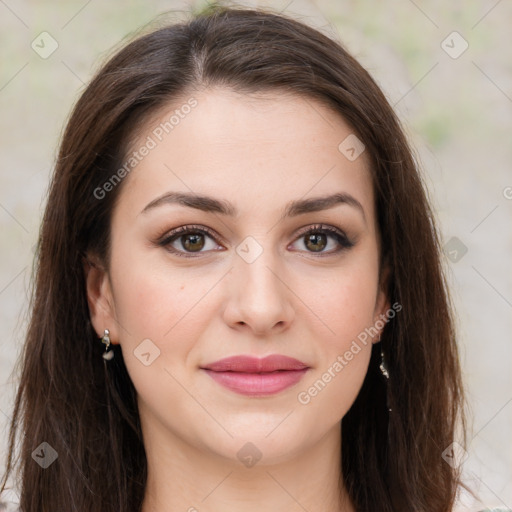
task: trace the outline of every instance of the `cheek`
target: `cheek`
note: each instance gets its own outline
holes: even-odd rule
[[[302,286],[301,296],[310,298],[306,303],[316,313],[323,326],[322,331],[327,350],[345,351],[351,340],[373,325],[373,319],[377,290],[377,267],[370,264],[366,265],[356,263],[320,279],[308,280],[308,286]]]
[[[353,404],[360,390],[366,375],[371,354],[371,344],[349,344],[347,349],[331,356],[323,367],[315,369],[315,373],[310,377],[298,391],[297,396],[298,407],[302,408],[302,412],[310,417],[319,418],[326,424],[333,425],[341,420]]]
[[[310,307],[321,319],[323,335],[317,337],[317,344],[318,363],[309,377],[304,381],[297,394],[297,401],[309,414],[322,416],[323,420],[331,424],[338,422],[350,408],[358,394],[367,372],[372,348],[372,329],[377,287],[378,268],[371,258],[364,261],[358,259],[358,264],[346,268],[324,280],[315,280],[309,288],[308,296],[315,302]]]
[[[130,258],[118,263],[114,287],[116,294],[115,299],[117,320],[120,326],[120,341],[124,361],[129,375],[141,399],[147,404],[156,405],[156,410],[163,411],[181,397],[179,382],[183,382],[189,354],[198,338],[205,322],[208,321],[201,306],[201,300],[212,286],[211,279],[189,282],[184,273],[168,268],[166,270],[146,264],[139,264],[136,258],[133,254]],[[155,388],[160,391],[155,394]]]
[[[212,316],[218,309],[217,304],[212,305],[213,289],[220,279],[216,272],[173,268],[169,263],[155,264],[133,252],[125,258],[112,258],[112,276],[117,317],[123,356],[129,375],[139,395],[148,403],[161,401],[166,404],[173,403],[181,394],[178,382],[184,382],[194,369],[195,359],[190,355],[205,329],[212,320]],[[163,390],[157,398],[154,392],[155,388]]]
[[[211,273],[200,274],[196,271],[192,277],[192,271],[173,267],[168,264],[155,264],[146,257],[138,257],[135,251],[128,258],[113,260],[115,299],[117,320],[122,327],[121,341],[133,343],[144,338],[153,338],[157,344],[165,344],[178,335],[186,341],[185,330],[198,323],[202,311],[201,302],[218,279]]]

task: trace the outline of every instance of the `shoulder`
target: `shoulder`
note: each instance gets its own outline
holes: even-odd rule
[[[17,493],[13,490],[9,488],[4,490],[0,495],[0,512],[20,512],[19,503],[19,497]]]
[[[18,505],[17,503],[7,502],[4,501],[0,502],[0,512],[21,512],[21,510]]]
[[[476,512],[512,512],[512,509],[508,508],[487,508],[483,509],[480,509]]]

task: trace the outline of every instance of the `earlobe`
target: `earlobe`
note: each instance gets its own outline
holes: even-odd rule
[[[109,276],[106,270],[96,257],[88,257],[83,259],[83,264],[88,306],[91,322],[98,337],[102,337],[105,329],[109,329],[111,342],[115,344],[118,339],[117,323],[115,319],[115,312],[113,298]]]

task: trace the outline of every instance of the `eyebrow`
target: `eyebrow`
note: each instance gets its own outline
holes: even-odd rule
[[[233,217],[238,215],[238,211],[230,202],[203,195],[199,195],[185,192],[168,192],[148,203],[141,213],[143,214],[159,206],[170,204],[176,204],[210,213],[216,213]],[[354,196],[344,192],[331,195],[297,200],[292,201],[286,204],[281,219],[288,217],[295,217],[299,215],[326,210],[341,204],[345,204],[353,207],[360,211],[366,224],[366,218],[364,209],[361,203]]]

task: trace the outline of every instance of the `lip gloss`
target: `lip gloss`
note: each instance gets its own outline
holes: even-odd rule
[[[255,373],[251,373],[227,371],[215,371],[204,369],[205,372],[214,380],[221,385],[233,391],[243,395],[252,396],[262,396],[275,394],[288,388],[301,380],[309,368],[305,368],[300,370],[278,370],[273,372]]]

